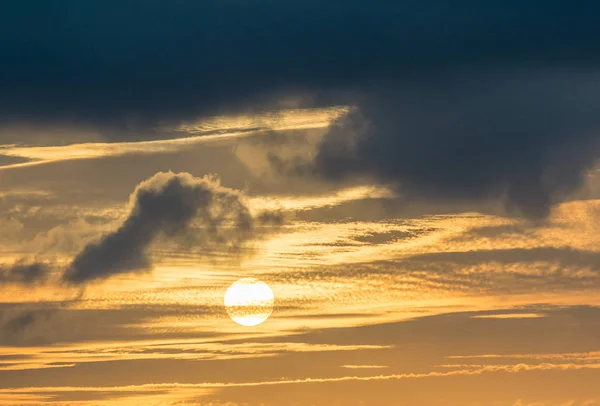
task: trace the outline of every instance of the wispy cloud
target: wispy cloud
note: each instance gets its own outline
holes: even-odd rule
[[[348,369],[384,369],[389,368],[388,366],[380,365],[343,365],[340,367]]]
[[[0,155],[12,158],[23,159],[27,162],[8,163],[0,167],[0,169],[9,169],[69,160],[90,159],[131,154],[148,154],[180,151],[196,144],[217,142],[226,140],[252,136],[267,131],[281,131],[326,128],[334,120],[349,111],[345,106],[319,109],[301,109],[287,110],[254,116],[226,116],[214,117],[195,124],[182,125],[173,130],[177,137],[158,140],[131,142],[109,142],[77,143],[68,145],[52,146],[32,146],[4,145],[0,146]]]
[[[496,314],[489,314],[475,315],[471,318],[482,319],[523,319],[540,318],[547,317],[543,314],[535,313],[500,313]]]
[[[600,363],[588,364],[552,364],[546,363],[534,365],[524,364],[489,366],[476,369],[463,369],[454,371],[442,372],[435,371],[423,373],[412,373],[364,376],[347,376],[324,378],[283,379],[279,380],[248,382],[208,382],[187,384],[177,383],[170,383],[135,385],[106,387],[93,387],[89,386],[79,387],[60,386],[56,387],[26,387],[5,389],[5,393],[49,393],[72,392],[133,392],[143,390],[166,390],[210,388],[248,387],[313,383],[324,383],[358,381],[380,381],[413,379],[438,378],[457,376],[479,375],[489,373],[517,373],[537,371],[564,371],[590,369],[595,370],[600,369]]]
[[[62,346],[46,347],[24,347],[20,348],[0,347],[0,356],[9,357],[19,355],[19,359],[3,361],[0,365],[0,370],[28,370],[72,367],[78,364],[115,361],[123,362],[135,360],[226,360],[273,357],[294,353],[348,352],[380,350],[393,348],[391,346],[377,345],[353,345],[311,344],[295,342],[241,343],[208,341],[203,343],[196,340],[187,341],[160,341],[156,342],[140,341],[117,342],[112,343],[81,344]],[[361,368],[361,366],[343,366],[347,368]]]
[[[449,356],[446,358],[457,359],[526,359],[543,360],[566,361],[591,362],[600,360],[600,351],[593,351],[589,352],[567,353],[551,353],[529,354],[489,354],[467,355],[459,355]]]

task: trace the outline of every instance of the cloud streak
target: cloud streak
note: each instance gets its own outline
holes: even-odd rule
[[[123,392],[131,392],[141,390],[171,390],[205,388],[255,387],[262,386],[300,384],[311,384],[360,381],[380,381],[414,379],[436,378],[479,375],[487,373],[516,373],[542,371],[600,370],[600,364],[596,363],[590,364],[555,364],[545,363],[537,364],[493,365],[475,369],[463,369],[445,372],[410,373],[366,376],[346,376],[326,378],[308,378],[288,380],[284,379],[272,381],[242,382],[211,382],[186,384],[174,383],[151,384],[108,387],[47,387],[15,388],[3,389],[8,393],[47,393],[54,392],[58,393],[65,392],[102,392],[106,391]]]
[[[393,346],[373,345],[336,345],[312,344],[289,342],[252,343],[216,342],[202,343],[197,341],[190,343],[183,343],[176,341],[164,343],[149,343],[140,341],[105,343],[101,346],[90,344],[56,346],[46,349],[39,347],[24,348],[4,347],[0,348],[0,357],[10,357],[0,363],[0,370],[18,370],[71,367],[87,363],[108,362],[122,362],[142,360],[232,360],[277,357],[297,353],[357,352],[389,349]],[[342,368],[388,368],[384,366],[364,366],[346,365]],[[18,359],[9,359],[13,356],[18,356]]]
[[[76,143],[66,145],[26,146],[10,144],[0,146],[0,166],[0,170],[11,169],[71,160],[93,159],[132,154],[145,154],[164,153],[181,151],[198,144],[222,142],[228,140],[254,136],[270,131],[310,130],[328,127],[331,122],[346,113],[348,109],[342,106],[318,109],[302,109],[284,110],[267,114],[251,116],[216,116],[197,122],[163,130],[165,137],[175,134],[174,138],[147,140],[140,140],[128,142],[98,142]]]
[[[406,263],[419,264],[438,264],[442,263],[469,266],[488,263],[513,264],[534,263],[556,263],[561,269],[574,268],[587,268],[596,272],[600,271],[600,252],[580,250],[568,247],[536,247],[534,248],[514,248],[490,250],[462,251],[427,253],[415,255],[406,258]]]

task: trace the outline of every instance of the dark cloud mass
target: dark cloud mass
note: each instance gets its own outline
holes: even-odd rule
[[[587,73],[531,72],[508,76],[502,73],[456,77],[443,83],[421,83],[366,95],[361,101],[358,109],[340,121],[324,139],[316,159],[317,172],[329,178],[338,179],[355,175],[369,175],[378,180],[396,184],[404,197],[434,201],[464,201],[504,199],[510,209],[534,218],[545,217],[551,204],[564,198],[580,183],[582,174],[591,167],[600,154],[600,76]]]
[[[316,167],[318,174],[334,180],[365,174],[379,181],[397,184],[402,195],[431,201],[504,199],[510,208],[536,219],[544,216],[553,202],[563,199],[580,181],[582,172],[597,159],[600,49],[599,6],[591,1],[570,8],[562,1],[468,1],[459,3],[437,0],[415,2],[367,1],[326,2],[306,0],[246,2],[236,1],[105,1],[99,2],[30,0],[3,4],[0,10],[0,50],[6,63],[0,64],[0,123],[53,123],[96,128],[115,137],[152,136],[155,126],[180,122],[209,113],[276,106],[283,97],[305,95],[312,105],[351,104],[357,111],[329,133],[317,156]],[[281,168],[290,166],[274,160]]]
[[[262,1],[212,0],[197,2],[183,0],[163,1],[108,0],[100,2],[27,0],[3,3],[0,10],[0,48],[4,62],[0,67],[0,105],[3,120],[57,120],[129,127],[185,118],[209,110],[246,106],[260,96],[286,92],[315,93],[327,103],[336,91],[356,90],[373,83],[384,85],[389,80],[411,81],[415,77],[427,77],[458,69],[516,66],[595,65],[598,60],[597,46],[600,34],[597,22],[598,6],[588,1],[579,7],[564,7],[563,1],[525,2],[492,0],[487,2],[466,1],[459,4],[438,0],[400,2],[366,1],[325,2],[312,0]]]
[[[226,246],[231,243],[242,241],[252,236],[252,228],[254,220],[249,210],[243,203],[239,192],[222,186],[216,180],[208,178],[197,178],[187,173],[175,174],[169,172],[157,174],[140,184],[131,195],[130,203],[131,209],[127,218],[117,230],[86,246],[73,260],[70,266],[63,276],[64,280],[71,283],[81,283],[150,267],[149,249],[154,241],[161,236],[174,237],[186,232],[194,225],[200,228],[205,237],[218,244]],[[233,229],[233,235],[222,233],[225,228]]]

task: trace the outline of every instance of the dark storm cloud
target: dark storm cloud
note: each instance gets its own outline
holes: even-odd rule
[[[418,2],[358,1],[334,2],[310,1],[147,1],[28,1],[5,3],[0,11],[0,46],[5,63],[0,64],[0,122],[61,123],[94,127],[118,137],[135,132],[150,136],[155,125],[172,124],[204,114],[267,106],[285,96],[310,95],[310,102],[317,105],[348,103],[357,106],[357,111],[327,136],[315,161],[318,174],[332,180],[367,175],[381,182],[397,184],[404,197],[431,201],[504,199],[510,207],[531,217],[544,217],[553,201],[561,200],[578,184],[582,172],[599,156],[596,141],[600,97],[598,76],[600,32],[597,17],[600,7],[591,1],[577,6],[558,1],[523,1],[453,2],[432,0]],[[291,164],[270,156],[273,165],[288,171]],[[308,166],[294,160],[293,167],[305,175]],[[348,144],[349,134],[357,136]]]
[[[63,277],[65,281],[72,283],[81,283],[150,267],[148,252],[153,242],[161,236],[178,237],[193,228],[203,235],[202,241],[195,238],[194,242],[208,245],[212,243],[227,247],[237,245],[252,236],[254,219],[246,205],[242,202],[240,192],[220,186],[218,182],[209,178],[196,178],[187,173],[175,174],[170,172],[157,174],[137,186],[130,199],[130,214],[117,230],[86,246],[73,260]],[[267,221],[278,216],[265,214],[259,216],[259,220]]]
[[[534,2],[490,1],[484,3],[469,1],[458,4],[440,0],[413,2],[364,1],[328,2],[309,0],[244,2],[232,0],[185,1],[129,0],[93,2],[29,0],[3,3],[0,10],[0,47],[4,63],[0,64],[0,106],[3,121],[51,120],[115,126],[125,129],[189,117],[203,111],[244,106],[262,96],[276,93],[315,92],[324,104],[330,102],[336,91],[356,90],[365,85],[392,79],[409,80],[415,76],[429,76],[465,67],[495,67],[509,65],[595,64],[598,60],[597,45],[600,35],[596,17],[599,7],[595,5],[567,6],[561,1]]]
[[[469,76],[460,76],[441,83],[419,83],[384,92],[378,90],[362,99],[358,109],[340,121],[324,139],[316,159],[317,172],[335,180],[358,175],[369,175],[378,180],[397,185],[398,191],[408,199],[423,199],[429,201],[473,201],[504,199],[510,210],[515,209],[530,217],[544,217],[551,204],[562,199],[580,183],[582,173],[592,165],[600,154],[600,76],[582,72],[534,72],[511,75],[496,73],[488,75],[474,72]]]

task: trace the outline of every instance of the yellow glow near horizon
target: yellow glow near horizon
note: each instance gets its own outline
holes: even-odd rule
[[[273,310],[274,300],[274,294],[267,284],[255,278],[242,278],[231,285],[228,289],[224,297],[224,304],[231,319],[237,323],[244,326],[255,326],[264,322],[271,314]]]

